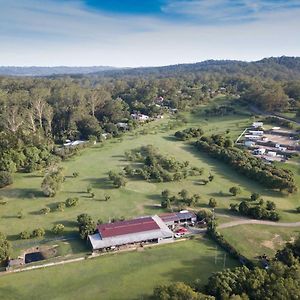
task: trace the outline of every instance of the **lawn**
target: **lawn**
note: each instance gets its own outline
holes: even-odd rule
[[[59,266],[2,276],[0,283],[0,294],[5,295],[5,299],[44,299],[114,299],[143,299],[150,294],[156,285],[176,281],[191,282],[198,277],[204,285],[211,273],[221,270],[224,264],[224,252],[218,248],[212,241],[202,238],[149,248],[142,251],[134,252],[113,254],[81,262]],[[237,262],[227,256],[226,261],[226,267],[232,267],[237,266]]]
[[[98,144],[88,149],[83,150],[80,155],[62,163],[66,177],[61,190],[54,198],[47,198],[42,195],[40,187],[44,172],[37,172],[30,174],[15,174],[15,184],[7,188],[1,189],[0,194],[8,203],[2,206],[0,213],[1,218],[0,231],[6,233],[12,242],[15,250],[13,255],[17,255],[19,250],[25,247],[18,239],[18,234],[23,230],[32,230],[38,227],[45,227],[47,238],[52,238],[50,231],[53,226],[58,223],[65,224],[66,234],[77,233],[76,220],[77,215],[84,212],[89,214],[96,220],[101,219],[107,221],[115,217],[123,216],[127,218],[149,214],[155,214],[163,211],[157,207],[161,200],[160,195],[162,190],[167,188],[176,195],[183,187],[192,194],[197,193],[201,195],[200,206],[206,207],[210,197],[214,197],[218,201],[217,212],[227,213],[230,202],[239,202],[244,199],[248,199],[253,191],[260,193],[265,200],[274,200],[282,216],[282,220],[289,221],[296,220],[300,217],[293,213],[294,208],[300,205],[299,192],[291,196],[285,196],[278,192],[266,190],[260,185],[238,174],[228,166],[201,153],[185,142],[176,141],[173,136],[175,131],[179,129],[168,129],[169,118],[153,122],[134,132],[127,133],[124,137],[107,141],[103,144]],[[124,160],[124,152],[148,144],[152,144],[158,148],[161,153],[174,156],[179,160],[188,160],[192,166],[203,167],[205,171],[202,176],[190,177],[182,182],[158,183],[150,183],[140,180],[130,180],[124,188],[115,189],[107,179],[107,173],[111,170],[121,170],[128,162]],[[230,137],[236,138],[244,128],[250,124],[251,120],[246,115],[234,115],[207,119],[195,114],[187,113],[188,123],[183,128],[190,126],[201,126],[207,134],[218,133],[224,134],[228,128]],[[47,215],[39,215],[39,210],[45,207],[53,208],[59,202],[75,196],[80,198],[78,207],[66,208],[64,212],[52,212]],[[232,186],[238,186],[242,187],[242,193],[234,199],[229,195],[228,190]],[[200,184],[200,179],[208,177],[211,172],[216,178],[205,186]],[[288,165],[297,175],[297,182],[300,182],[300,175],[296,165]],[[91,199],[86,190],[89,185],[92,185],[95,198]],[[20,219],[17,218],[18,211],[22,211],[24,217]],[[110,201],[104,201],[105,194],[111,195]],[[75,171],[79,173],[79,177],[73,178],[72,175]],[[31,246],[40,242],[34,241],[27,241]]]
[[[224,235],[225,239],[235,247],[244,255],[250,259],[254,260],[259,255],[266,254],[271,257],[275,256],[276,251],[284,247],[285,243],[289,241],[293,241],[294,238],[300,234],[300,228],[275,227],[263,225],[242,225],[230,228],[220,229],[220,232]]]

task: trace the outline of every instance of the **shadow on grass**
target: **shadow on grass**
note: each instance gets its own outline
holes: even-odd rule
[[[178,142],[179,141],[175,136],[169,135],[167,136],[163,136],[164,139],[168,141],[174,142]]]
[[[5,215],[0,218],[7,219],[20,219],[16,216],[18,215]]]
[[[182,147],[184,150],[190,152],[194,157],[199,159],[203,161],[209,165],[211,171],[221,178],[232,181],[232,183],[237,185],[239,184],[249,190],[257,191],[264,196],[267,196],[277,198],[281,198],[285,196],[282,192],[265,188],[264,186],[253,180],[249,179],[245,176],[239,173],[234,170],[228,165],[216,159],[212,158],[207,154],[197,150],[193,145],[189,144],[183,144]]]
[[[2,195],[7,198],[27,198],[32,199],[44,197],[42,198],[46,197],[45,196],[41,190],[29,188],[14,188],[11,190],[3,190],[3,194]]]
[[[283,212],[294,214],[298,214],[299,216],[299,221],[300,219],[300,213],[295,210],[297,209],[287,209],[282,211],[285,211]]]
[[[26,175],[26,178],[42,178],[45,176],[40,175],[28,174],[30,175]]]
[[[143,206],[145,209],[149,209],[155,211],[160,210],[163,208],[159,205],[153,205],[147,204]]]
[[[61,221],[56,221],[52,223],[55,224],[62,224],[66,227],[68,227],[73,228],[78,226],[78,223],[76,221],[68,220],[59,220]]]
[[[160,203],[162,199],[161,195],[159,194],[149,194],[151,195],[147,195],[147,198],[151,200],[153,200]]]
[[[202,238],[201,240],[195,239],[194,240],[206,246],[207,250],[209,250],[208,254],[201,253],[201,257],[189,259],[187,255],[185,260],[182,261],[182,266],[176,269],[172,268],[173,269],[168,272],[163,275],[171,282],[182,282],[190,284],[196,279],[199,279],[201,284],[203,287],[207,283],[207,279],[211,276],[212,272],[221,271],[224,267],[224,258],[225,252],[218,247],[215,243],[209,240]],[[240,265],[238,261],[228,257],[228,254],[225,267],[232,267],[233,265],[237,266]]]
[[[214,197],[232,197],[232,195],[228,193],[225,193],[221,191],[220,192],[216,192],[210,193],[207,195]]]
[[[109,179],[104,177],[100,177],[102,178],[87,178],[83,180],[89,182],[90,185],[94,188],[109,189],[113,189],[114,187]]]

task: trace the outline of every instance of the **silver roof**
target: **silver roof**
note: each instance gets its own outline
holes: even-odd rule
[[[173,233],[161,219],[156,215],[151,218],[157,223],[160,228],[158,229],[147,231],[130,234],[115,236],[101,239],[101,237],[98,233],[88,236],[94,250],[99,249],[115,246],[133,243],[155,239],[164,238],[169,238],[173,237]]]

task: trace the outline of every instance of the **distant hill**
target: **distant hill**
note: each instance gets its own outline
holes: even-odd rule
[[[172,76],[188,74],[204,73],[208,73],[220,75],[234,75],[257,76],[265,78],[271,78],[281,80],[300,79],[300,57],[289,57],[283,56],[281,57],[277,57],[265,58],[261,60],[252,62],[248,62],[233,60],[209,60],[197,63],[173,65],[158,67],[146,67],[126,69],[107,70],[101,73],[97,72],[93,75],[118,77],[119,76],[143,76],[147,75],[154,76]]]
[[[37,67],[33,66],[27,67],[5,66],[0,66],[0,75],[9,76],[48,76],[55,75],[82,74],[86,74],[116,69],[114,67],[106,66],[102,66],[80,67],[69,67],[65,66],[49,67]]]

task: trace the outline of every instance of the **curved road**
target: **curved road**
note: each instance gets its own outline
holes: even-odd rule
[[[282,227],[300,227],[300,222],[293,222],[289,223],[285,222],[276,222],[260,220],[248,219],[238,219],[238,220],[227,222],[229,223],[224,223],[218,226],[217,228],[221,229],[228,228],[240,225],[252,224],[263,225],[273,226]]]

